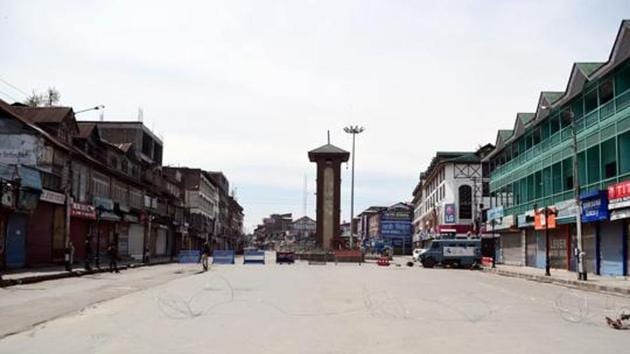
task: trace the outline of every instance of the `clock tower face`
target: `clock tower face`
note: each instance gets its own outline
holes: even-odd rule
[[[324,168],[323,175],[323,201],[322,205],[323,211],[323,221],[322,226],[323,230],[323,244],[325,248],[330,247],[334,236],[334,186],[334,173],[333,168],[328,166]]]

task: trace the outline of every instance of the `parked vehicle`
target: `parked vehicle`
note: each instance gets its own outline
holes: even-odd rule
[[[456,267],[472,267],[481,263],[481,243],[480,239],[437,239],[431,241],[427,247],[426,251],[419,255],[418,259],[425,268],[431,268],[437,265]]]
[[[414,263],[419,261],[419,256],[425,252],[426,252],[426,249],[422,248],[418,248],[414,249],[412,255]]]

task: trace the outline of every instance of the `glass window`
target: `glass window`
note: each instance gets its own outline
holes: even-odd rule
[[[552,183],[552,170],[551,166],[549,166],[542,171],[542,175],[543,193],[544,196],[549,196],[553,194]]]
[[[625,68],[621,69],[615,76],[615,90],[617,95],[619,95],[624,92],[630,88],[630,65],[626,65]]]
[[[583,107],[583,101],[581,97],[578,97],[578,98],[572,101],[570,105],[571,110],[574,114],[576,119],[582,117],[584,112]]]
[[[540,143],[541,139],[541,132],[540,127],[538,127],[533,131],[532,138],[533,144],[534,146]]]
[[[598,182],[601,178],[600,169],[600,147],[601,146],[597,145],[592,147],[587,150],[587,160],[586,162],[587,166],[588,184],[594,183]]]
[[[587,168],[586,153],[587,152],[583,151],[579,153],[578,154],[578,172],[579,170],[578,179],[580,185],[585,185],[587,180],[587,172],[586,174]]]
[[[459,219],[472,219],[472,188],[467,185],[460,186],[458,191],[459,197]]]
[[[564,186],[563,190],[565,191],[574,189],[573,188],[573,160],[571,157],[562,161],[562,173],[564,181]]]
[[[559,116],[558,114],[554,114],[550,119],[549,123],[550,127],[550,135],[552,135],[556,133],[556,132],[560,130],[560,121]]]
[[[542,197],[542,175],[541,171],[538,171],[534,173],[534,184],[535,192],[534,197],[537,199]]]
[[[630,131],[625,133],[618,136],[619,165],[619,169],[621,174],[630,173]]]
[[[551,166],[552,174],[552,189],[554,194],[562,192],[563,181],[562,174],[562,166],[561,162],[559,162]]]
[[[604,104],[613,99],[613,84],[612,79],[609,78],[602,82],[599,87],[599,94],[600,104]]]
[[[606,141],[601,144],[602,176],[606,179],[614,177],[617,175],[617,169],[616,146],[615,139],[613,138]]]
[[[589,92],[584,96],[584,101],[585,111],[586,113],[590,112],[598,107],[598,105],[597,90],[593,90]]]

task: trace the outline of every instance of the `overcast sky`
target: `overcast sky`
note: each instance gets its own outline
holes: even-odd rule
[[[0,98],[9,101],[24,99],[24,93],[55,86],[61,93],[61,103],[77,110],[104,103],[106,120],[136,120],[139,106],[144,110],[144,122],[165,140],[165,163],[224,171],[245,211],[248,230],[269,213],[290,212],[302,216],[305,175],[308,189],[308,215],[315,216],[315,166],[308,162],[307,151],[326,143],[326,131],[331,130],[332,144],[351,150],[351,139],[341,128],[352,123],[367,127],[357,140],[356,210],[408,200],[420,174],[437,150],[470,150],[495,140],[497,128],[512,128],[516,112],[533,111],[541,90],[564,90],[573,61],[606,61],[622,19],[630,16],[630,1],[240,1],[0,1]],[[342,219],[349,219],[350,169],[343,169]],[[82,119],[99,119],[96,111],[77,116]]]

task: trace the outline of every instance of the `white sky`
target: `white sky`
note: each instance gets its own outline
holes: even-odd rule
[[[356,212],[372,205],[386,205],[409,198],[419,175],[437,150],[469,150],[495,140],[497,128],[512,128],[516,112],[534,110],[540,90],[564,90],[573,61],[606,61],[622,18],[630,16],[630,1],[175,1],[0,1],[0,80],[0,98],[9,101],[24,99],[24,93],[55,86],[62,94],[61,102],[78,110],[99,104],[106,104],[105,119],[136,119],[138,107],[143,107],[145,123],[165,139],[165,163],[225,171],[245,211],[248,230],[271,212],[303,213],[303,186],[305,174],[308,181],[308,214],[314,216],[314,165],[308,162],[306,152],[325,143],[326,130],[331,129],[332,143],[349,150],[352,139],[341,130],[347,124],[365,125],[366,131],[357,138]],[[342,219],[349,219],[350,170],[343,169]],[[97,111],[79,115],[83,119],[98,119]]]

